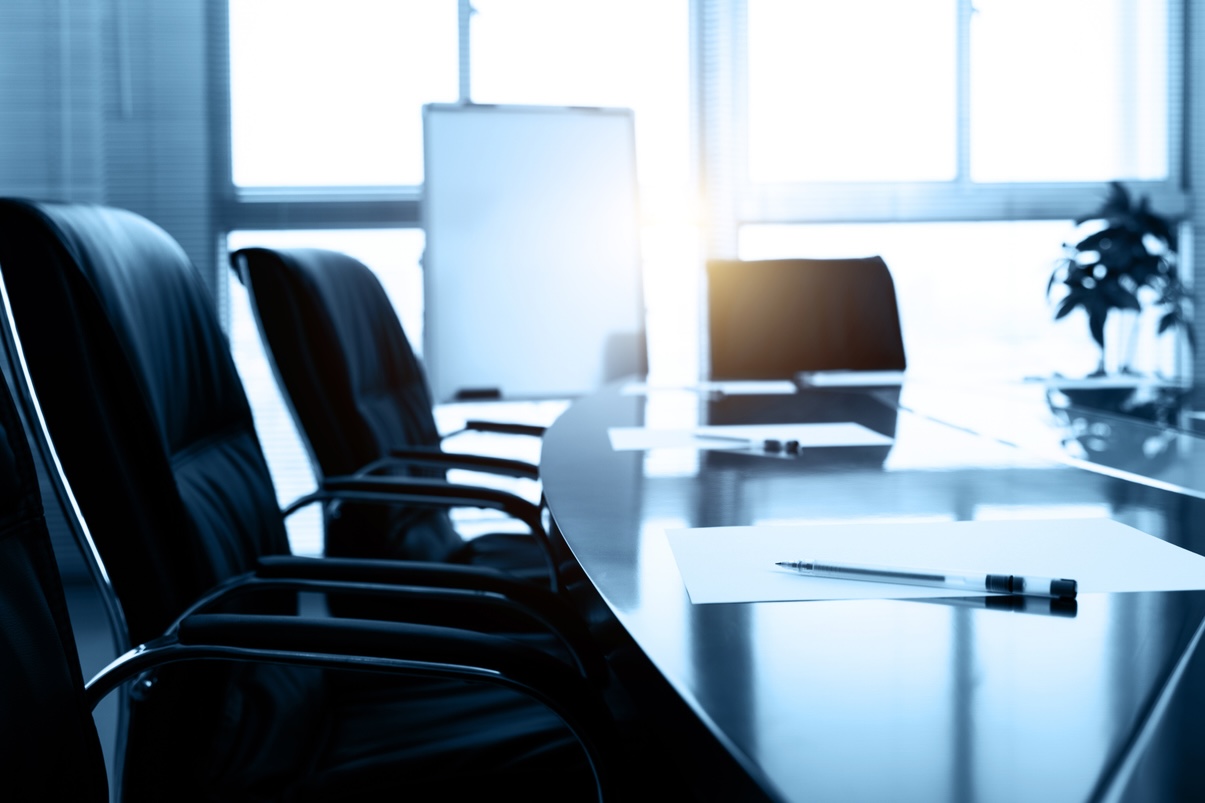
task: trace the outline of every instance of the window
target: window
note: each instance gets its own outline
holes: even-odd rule
[[[231,110],[233,181],[236,186],[340,186],[419,185],[422,180],[421,106],[428,102],[457,100],[457,29],[454,3],[425,0],[301,0],[230,0]]]
[[[689,144],[689,44],[688,3],[683,0],[615,0],[605,3],[566,3],[562,0],[474,0],[472,94],[474,102],[555,105],[620,106],[635,110],[639,177],[643,185],[685,184],[690,178]]]
[[[726,93],[737,113],[729,126],[734,147],[709,161],[710,186],[736,186],[736,222],[1069,219],[1095,207],[1107,180],[1138,182],[1165,214],[1185,211],[1177,158],[1182,110],[1180,87],[1182,3],[1178,0],[921,0],[907,3],[877,0],[831,3],[820,0],[745,0],[733,3],[732,22],[720,33],[733,53],[729,69],[706,74],[704,115],[724,115]],[[703,131],[725,128],[723,119],[704,121]]]
[[[728,11],[704,16],[704,37],[727,68],[703,72],[702,130],[731,146],[707,148],[714,255],[747,258],[883,255],[896,279],[911,369],[924,373],[989,372],[1011,376],[1091,372],[1099,355],[1077,315],[1056,323],[1045,297],[1046,280],[1076,217],[1100,207],[1108,181],[1123,180],[1167,216],[1188,211],[1179,167],[1183,4],[1177,0],[852,0],[840,4],[818,0],[704,0],[704,7]],[[1152,332],[1143,368],[1174,374],[1180,357]]]
[[[428,101],[623,106],[635,109],[651,371],[674,382],[697,376],[702,322],[701,264],[706,256],[834,256],[882,253],[899,281],[911,363],[919,368],[1010,363],[1009,372],[1075,371],[1088,359],[1074,319],[1053,324],[1044,300],[1045,279],[1073,218],[1097,207],[1107,180],[1125,179],[1166,216],[1189,211],[1181,173],[1184,0],[617,0],[603,3],[580,0],[405,0],[229,0],[231,139],[224,216],[228,228],[248,231],[385,230],[407,242],[365,262],[386,274],[390,260],[406,261],[408,281],[421,283],[421,106]],[[403,309],[404,323],[420,349],[421,309]],[[972,315],[983,282],[998,290]]]
[[[1157,0],[975,0],[971,44],[971,178],[983,182],[1056,182],[1128,180],[1161,180],[1168,177],[1167,6]]]
[[[956,176],[957,25],[955,4],[949,0],[848,0],[839,3],[753,0],[749,3],[748,42],[748,175],[753,182],[830,181],[922,181],[951,180]]]

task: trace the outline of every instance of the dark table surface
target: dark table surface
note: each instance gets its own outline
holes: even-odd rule
[[[619,383],[574,403],[547,432],[540,464],[544,491],[556,528],[584,573],[576,595],[601,632],[612,630],[638,654],[630,680],[632,687],[658,685],[687,715],[666,714],[657,738],[701,798],[761,797],[789,801],[950,801],[1205,800],[1205,660],[1198,645],[1205,623],[1205,591],[1080,594],[1072,616],[987,608],[982,599],[817,601],[691,605],[665,535],[665,529],[732,525],[1107,517],[1202,554],[1205,549],[1205,473],[1197,469],[1205,440],[1167,425],[1117,414],[1103,428],[1077,424],[1060,400],[1028,390],[966,392],[948,385],[803,390],[791,395],[715,397],[677,390],[625,396]],[[607,435],[611,426],[690,427],[694,425],[853,421],[895,438],[892,446],[806,449],[797,457],[682,449],[613,451]]]

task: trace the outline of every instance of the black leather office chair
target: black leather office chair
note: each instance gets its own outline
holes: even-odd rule
[[[85,697],[76,648],[42,510],[37,481],[27,442],[6,387],[0,387],[0,632],[0,748],[0,799],[15,801],[49,800],[104,801],[108,794],[101,746]]]
[[[37,398],[56,457],[106,564],[133,642],[193,648],[194,657],[271,659],[272,663],[154,665],[151,650],[128,657],[127,672],[154,669],[139,681],[132,704],[123,795],[128,800],[334,800],[498,794],[543,798],[591,797],[611,782],[609,743],[612,723],[583,668],[486,633],[440,626],[501,617],[543,621],[572,647],[573,636],[556,628],[559,599],[529,584],[483,569],[388,562],[292,559],[245,397],[205,287],[178,245],[160,229],[134,214],[102,207],[1,200],[0,205],[0,271],[31,384],[23,387],[31,410]],[[417,623],[297,617],[297,590],[389,597],[392,610],[409,610]],[[363,478],[337,489],[353,497],[438,505],[465,503],[453,484],[422,478]],[[349,665],[405,672],[405,681],[365,684],[363,674],[336,670]],[[102,680],[89,693],[102,695],[112,684]]]
[[[306,447],[320,488],[331,478],[360,474],[443,477],[448,468],[458,468],[536,479],[537,468],[521,461],[443,452],[424,371],[380,282],[368,267],[348,255],[328,250],[247,248],[232,254],[231,264],[248,291],[253,313],[276,378]],[[527,535],[494,533],[466,541],[457,534],[445,509],[359,506],[326,511],[326,555],[437,560],[497,568],[527,579],[556,582],[546,544]],[[467,429],[540,436],[542,427],[469,420]]]
[[[65,599],[43,514],[38,482],[27,440],[5,383],[0,381],[0,639],[6,659],[0,663],[0,796],[7,801],[67,801],[91,803],[110,799],[104,757],[90,711],[114,687],[154,669],[182,661],[223,661],[265,665],[275,663],[306,667],[354,667],[407,675],[426,667],[445,677],[475,677],[472,665],[454,666],[471,652],[476,660],[485,655],[476,645],[458,655],[454,631],[408,631],[406,627],[344,620],[320,621],[291,618],[195,614],[184,618],[170,633],[123,656],[84,687]],[[303,799],[345,799],[344,794],[403,794],[387,777],[361,778],[357,768],[326,796],[311,787]],[[186,778],[165,778],[165,784],[142,795],[155,800],[216,799],[217,789],[189,790]],[[291,782],[265,789],[257,799],[289,799],[301,785]],[[185,749],[190,740],[178,731],[171,736],[171,749]],[[510,656],[519,659],[517,680],[529,672],[524,655]],[[325,699],[313,699],[314,709],[324,708]],[[137,790],[126,797],[138,799]]]
[[[718,260],[707,263],[709,326],[710,375],[716,379],[766,379],[794,377],[799,372],[842,370],[903,371],[907,366],[894,284],[885,262],[878,256],[858,259],[786,259],[755,261]]]

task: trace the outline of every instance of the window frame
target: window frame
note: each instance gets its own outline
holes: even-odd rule
[[[244,187],[236,185],[233,178],[229,0],[213,4],[212,29],[214,60],[212,108],[214,153],[214,194],[219,239],[234,230],[417,228],[421,228],[422,185],[283,187],[262,186]],[[458,17],[458,88],[461,100],[465,100],[468,81],[468,23],[471,10],[469,0],[456,0],[455,8],[448,9]]]
[[[747,176],[748,49],[747,34],[748,0],[690,0],[691,147],[707,220],[705,251],[706,257],[735,257],[739,228],[747,224],[840,223],[1073,219],[1099,204],[1105,182],[979,183],[970,180],[970,28],[974,0],[957,0],[958,126],[957,174],[953,181],[873,183],[754,183]],[[231,142],[229,0],[211,5],[214,63],[212,93],[214,201],[217,236],[236,229],[422,228],[422,185],[373,187],[236,187],[232,176]],[[1194,213],[1188,186],[1189,170],[1196,166],[1184,149],[1191,93],[1199,91],[1186,81],[1190,36],[1201,24],[1184,0],[1167,0],[1168,27],[1167,74],[1168,177],[1158,181],[1126,181],[1134,191],[1149,196],[1153,206],[1167,216],[1188,218]],[[458,15],[458,70],[460,99],[468,102],[471,83],[470,0],[457,0],[453,12]],[[220,290],[227,271],[219,271]]]
[[[702,71],[702,130],[719,140],[702,143],[709,193],[732,192],[730,201],[711,197],[714,256],[733,256],[738,228],[746,224],[839,223],[1073,219],[1100,204],[1106,182],[981,183],[970,180],[970,41],[973,0],[956,0],[957,38],[957,171],[954,180],[926,182],[860,182],[756,183],[748,177],[748,0],[698,0],[703,7],[701,45],[708,58],[722,57],[719,68]],[[1168,176],[1158,181],[1125,181],[1136,192],[1150,196],[1153,207],[1174,218],[1190,212],[1184,165],[1186,16],[1185,0],[1167,0],[1167,132]],[[728,206],[729,214],[715,214]]]
[[[752,223],[855,222],[1072,218],[1100,201],[1102,182],[985,184],[970,181],[969,85],[971,0],[957,0],[958,38],[958,153],[956,178],[947,182],[846,183],[840,182],[755,184],[747,175],[748,52],[747,47],[747,0],[691,0],[692,82],[696,147],[702,156],[710,207],[731,206],[730,215],[712,215],[713,225],[724,227]],[[237,187],[232,179],[230,87],[229,8],[225,1],[214,6],[216,61],[213,107],[218,219],[221,229],[421,227],[421,184],[377,187]],[[1186,0],[1168,0],[1167,88],[1168,176],[1164,180],[1127,182],[1167,215],[1183,215],[1189,210],[1184,168]],[[470,1],[457,0],[459,89],[462,102],[469,99],[471,53],[469,41]],[[711,196],[723,191],[736,191],[728,205]]]

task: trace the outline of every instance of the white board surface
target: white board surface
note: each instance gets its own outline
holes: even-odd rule
[[[447,401],[463,390],[491,389],[510,397],[570,396],[590,392],[610,380],[645,370],[644,313],[640,260],[633,116],[629,109],[431,104],[424,108],[425,169],[423,211],[426,245],[424,260],[424,362],[436,401]]]

